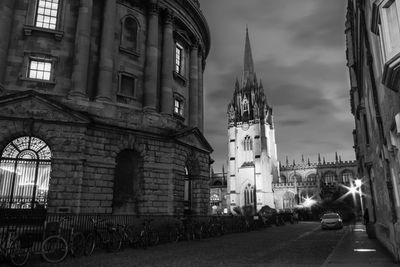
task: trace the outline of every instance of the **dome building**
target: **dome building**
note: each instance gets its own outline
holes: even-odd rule
[[[105,0],[101,1],[85,0],[3,0],[0,9],[0,95],[0,204],[2,208],[20,209],[44,207],[50,212],[137,214],[181,214],[186,213],[207,214],[209,203],[209,168],[211,147],[203,135],[204,109],[203,73],[210,46],[210,35],[207,23],[196,0]]]

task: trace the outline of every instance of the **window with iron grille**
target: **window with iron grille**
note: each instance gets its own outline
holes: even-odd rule
[[[59,0],[38,0],[37,7],[36,11],[35,26],[41,28],[45,28],[49,29],[54,30],[56,29],[58,12],[59,4]]]
[[[38,138],[29,136],[24,136],[11,141],[3,150],[0,159],[0,208],[25,209],[30,208],[47,207],[47,198],[49,186],[51,167],[51,152],[49,146],[42,140]]]

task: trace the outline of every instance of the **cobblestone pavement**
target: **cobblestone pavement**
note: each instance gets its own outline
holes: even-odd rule
[[[164,244],[144,250],[140,249],[129,249],[116,253],[99,252],[90,257],[73,258],[69,257],[57,267],[105,266],[206,266],[321,266],[348,230],[348,226],[340,230],[321,231],[318,222],[308,223],[304,222],[297,224],[287,224],[281,227],[271,227],[263,230],[244,233],[231,234],[215,238],[170,244]],[[31,260],[28,266],[55,266],[41,262],[38,258]]]

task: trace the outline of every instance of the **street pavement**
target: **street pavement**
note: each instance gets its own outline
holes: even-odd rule
[[[244,233],[231,234],[220,237],[172,244],[164,244],[144,250],[140,249],[129,249],[116,253],[98,252],[90,257],[73,258],[69,257],[63,262],[56,265],[60,267],[78,267],[139,266],[171,266],[175,267],[220,266],[353,266],[399,266],[394,264],[389,254],[374,240],[368,239],[363,225],[347,226],[340,230],[321,230],[318,222],[301,222],[297,224],[289,224],[279,227],[274,226],[261,230]],[[29,262],[28,266],[55,266],[41,261],[37,256]],[[376,249],[371,252],[357,252],[353,249]]]

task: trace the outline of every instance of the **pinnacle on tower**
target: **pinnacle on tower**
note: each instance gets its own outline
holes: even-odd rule
[[[302,163],[304,163],[304,157],[302,153]]]
[[[323,164],[326,164],[325,159],[325,157],[323,157]]]
[[[310,167],[310,159],[308,157],[307,163]]]
[[[338,162],[338,155],[336,151],[335,154],[335,161]]]
[[[245,42],[244,61],[243,78],[242,83],[244,87],[249,79],[252,82],[254,82],[255,76],[254,68],[254,64],[252,55],[249,37],[247,25],[246,28],[246,37]]]
[[[289,166],[288,156],[286,154],[286,166]]]
[[[318,153],[318,163],[321,164],[321,160],[320,153]]]

